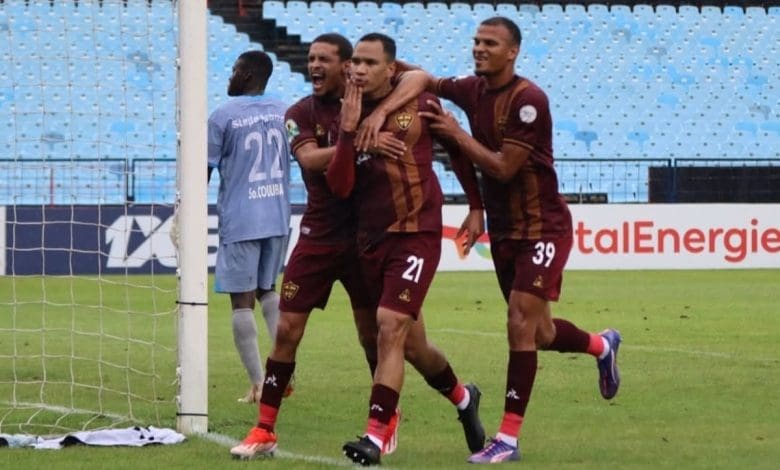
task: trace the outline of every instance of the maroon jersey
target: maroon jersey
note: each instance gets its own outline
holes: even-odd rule
[[[350,201],[335,197],[329,189],[323,171],[310,171],[302,168],[302,175],[308,193],[306,208],[300,224],[300,236],[313,242],[324,243],[342,242],[348,239],[354,239],[355,222]],[[324,99],[310,95],[300,100],[288,109],[285,119],[291,149],[294,154],[300,147],[308,142],[315,142],[319,148],[323,148],[335,145],[336,138],[335,127],[340,109],[340,99]]]
[[[511,181],[504,183],[484,174],[482,179],[484,203],[487,215],[489,235],[494,239],[526,239],[555,238],[571,233],[571,216],[565,201],[558,191],[558,182],[553,163],[552,138],[552,123],[547,96],[537,85],[527,79],[516,76],[510,83],[499,89],[489,91],[484,79],[474,76],[440,79],[437,84],[437,94],[452,101],[465,111],[469,119],[472,136],[491,151],[500,151],[503,145],[521,146],[530,150],[530,156]]]
[[[355,154],[351,142],[340,141],[337,152],[344,150],[350,155],[337,155],[334,160],[354,162],[354,187],[352,191],[358,215],[358,229],[361,235],[372,239],[386,232],[394,233],[441,232],[442,226],[441,210],[443,198],[440,186],[432,167],[433,155],[432,138],[428,128],[428,122],[418,116],[418,111],[431,110],[426,100],[437,100],[432,94],[423,93],[388,116],[382,130],[391,132],[406,144],[407,150],[402,158],[393,159],[367,153]],[[362,109],[363,118],[371,113],[379,103],[364,101]]]

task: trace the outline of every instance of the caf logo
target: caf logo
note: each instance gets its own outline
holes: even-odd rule
[[[299,286],[291,281],[286,281],[282,286],[282,297],[287,301],[291,301],[296,295],[299,289]]]
[[[316,124],[315,129],[315,135],[318,137],[324,136],[325,135],[325,131],[321,125],[320,124]]]
[[[398,297],[399,299],[400,300],[407,303],[411,302],[411,295],[409,289],[407,288],[408,289],[404,289]]]
[[[299,128],[296,122],[292,119],[288,119],[285,123],[285,125],[287,132],[288,141],[291,142],[294,138],[300,134]]]
[[[407,130],[410,126],[414,119],[413,115],[409,113],[404,111],[399,113],[395,116],[395,120],[397,124],[401,130]]]
[[[538,288],[543,288],[544,286],[544,284],[543,279],[541,275],[537,275],[534,281],[533,282],[533,287]]]

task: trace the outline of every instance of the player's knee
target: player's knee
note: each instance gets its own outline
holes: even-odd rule
[[[277,332],[276,339],[277,347],[296,348],[303,335],[305,327],[305,321],[300,321],[303,319],[298,319],[289,315],[281,315],[277,327]]]
[[[378,316],[378,333],[377,342],[380,347],[405,347],[405,342],[412,320],[410,316],[394,312],[385,310],[385,312],[380,312]]]

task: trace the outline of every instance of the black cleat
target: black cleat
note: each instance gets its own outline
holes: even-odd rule
[[[475,384],[466,384],[465,388],[469,391],[470,399],[468,406],[463,410],[458,410],[458,419],[461,421],[469,450],[473,453],[482,450],[485,444],[485,432],[479,417],[479,406],[481,393]]]
[[[379,465],[380,463],[380,448],[373,443],[367,436],[365,436],[356,441],[347,442],[342,448],[344,452],[344,455],[357,464],[364,466]]]

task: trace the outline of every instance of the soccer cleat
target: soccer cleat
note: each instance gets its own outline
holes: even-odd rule
[[[258,383],[251,386],[251,387],[245,396],[238,399],[237,401],[240,403],[254,404],[259,403],[262,393],[262,383]]]
[[[355,463],[364,466],[379,465],[381,452],[378,446],[373,443],[367,436],[363,436],[357,441],[347,442],[342,448],[344,452],[344,455]]]
[[[243,441],[239,444],[230,449],[230,453],[234,458],[247,459],[251,459],[259,457],[269,457],[273,455],[277,447],[277,439],[275,433],[269,431],[263,428],[253,427]]]
[[[481,464],[489,464],[520,460],[520,455],[518,447],[514,447],[498,439],[491,439],[489,444],[483,449],[473,454],[467,460],[468,463]]]
[[[483,448],[485,441],[485,432],[479,417],[479,407],[481,392],[475,384],[466,384],[465,388],[469,391],[470,399],[468,406],[462,410],[458,410],[458,418],[462,424],[468,447],[471,452],[476,452]]]
[[[391,454],[396,450],[398,441],[398,429],[401,417],[401,412],[400,408],[396,408],[395,412],[391,418],[390,422],[388,424],[381,453],[383,455],[387,455]]]
[[[600,391],[604,399],[611,399],[617,394],[620,384],[620,377],[617,362],[618,349],[622,339],[618,331],[613,329],[609,329],[599,334],[609,343],[610,351],[603,359],[598,359],[597,363],[599,371],[599,383]]]

